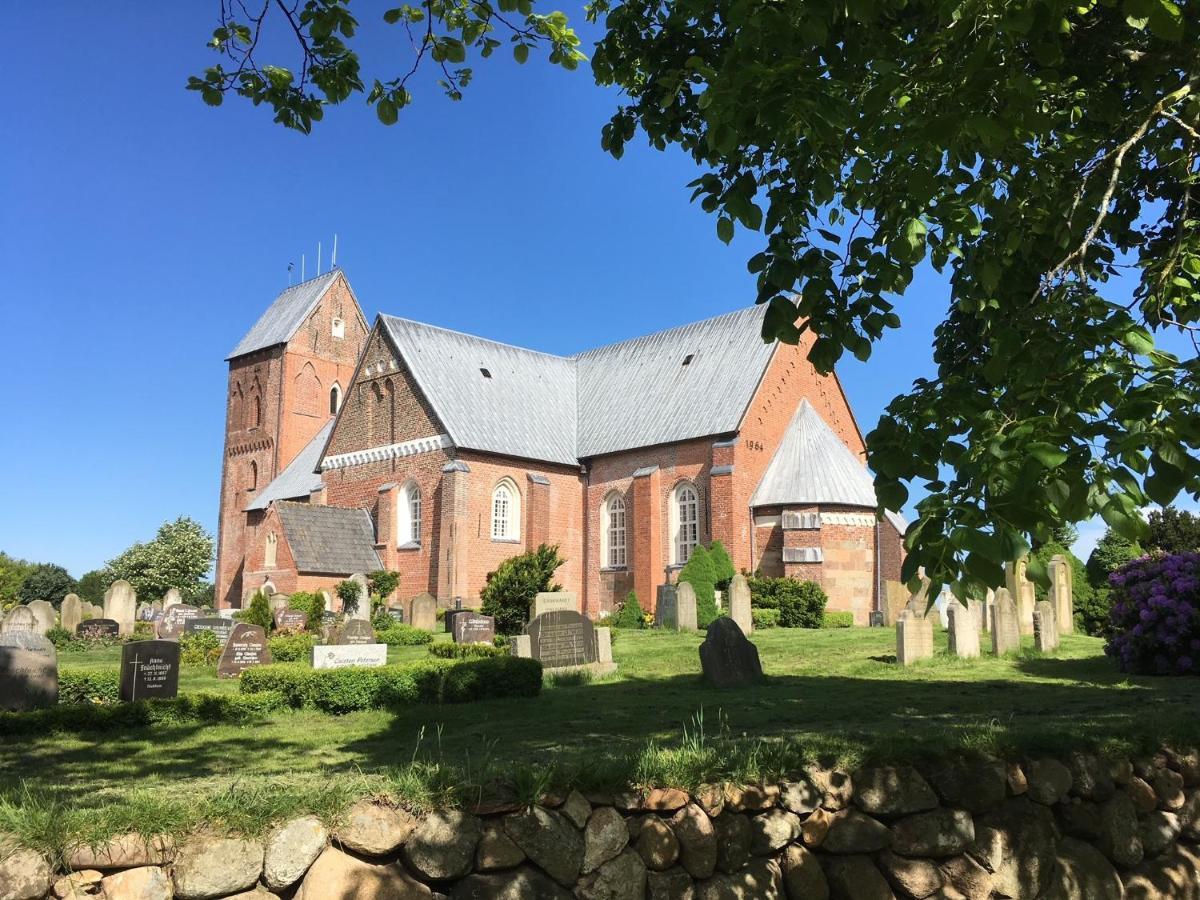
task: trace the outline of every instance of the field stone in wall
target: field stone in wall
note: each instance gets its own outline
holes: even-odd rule
[[[727,810],[713,820],[717,838],[717,866],[723,873],[734,873],[746,865],[750,858],[750,848],[753,836],[749,820],[745,815]]]
[[[181,900],[211,900],[250,889],[258,882],[263,869],[264,849],[262,842],[253,840],[207,836],[195,836],[180,846],[175,861],[174,870],[175,896]]]
[[[1055,857],[1055,866],[1050,877],[1049,884],[1041,896],[1041,900],[1076,900],[1081,897],[1090,900],[1122,900],[1125,896],[1125,891],[1118,873],[1104,855],[1086,842],[1067,837],[1058,845]]]
[[[784,782],[779,785],[779,802],[782,807],[790,812],[803,817],[820,808],[824,798],[824,793],[807,779],[791,782]]]
[[[575,888],[575,896],[580,900],[644,900],[646,891],[647,869],[640,855],[629,848],[616,857],[600,866],[597,870],[581,879]]]
[[[822,849],[835,854],[850,854],[869,853],[884,849],[891,843],[892,835],[886,825],[856,810],[844,810],[832,816],[828,831],[822,844]]]
[[[462,877],[471,871],[482,830],[480,819],[457,810],[434,811],[423,819],[404,845],[405,862],[421,877],[437,881]]]
[[[456,883],[450,893],[451,900],[575,900],[574,895],[560,886],[542,872],[530,866],[524,866],[515,870],[492,873],[477,873],[470,875]]]
[[[980,814],[996,808],[1005,800],[1008,787],[1008,777],[1005,765],[997,761],[958,761],[935,767],[929,774],[928,779],[944,803],[950,806],[960,807],[974,814]]]
[[[913,767],[875,767],[860,770],[853,774],[854,802],[857,807],[868,814],[882,816],[900,816],[933,809],[938,805],[938,798],[926,780]]]
[[[705,879],[712,875],[716,867],[718,850],[716,831],[710,819],[698,805],[690,804],[677,812],[669,822],[679,842],[680,850],[680,864],[689,875],[698,879]]]
[[[848,855],[827,860],[825,869],[832,896],[841,900],[895,900],[895,895],[884,877],[868,855]]]
[[[475,870],[484,873],[513,868],[525,860],[525,854],[507,835],[501,823],[493,821],[483,823],[480,841],[476,849]]]
[[[577,828],[581,829],[585,827],[591,812],[591,805],[583,795],[576,790],[572,790],[562,805],[561,811]]]
[[[1028,787],[1027,796],[1038,803],[1049,806],[1057,803],[1067,796],[1073,783],[1073,777],[1069,769],[1059,761],[1051,758],[1030,760],[1024,767]]]
[[[99,884],[104,898],[128,898],[128,900],[172,900],[173,894],[171,879],[160,866],[145,866],[120,871],[103,878]]]
[[[782,859],[782,871],[786,894],[790,898],[804,898],[804,900],[829,900],[829,888],[825,874],[816,855],[797,843],[788,847]]]
[[[324,849],[328,841],[328,832],[320,819],[314,816],[305,816],[285,823],[272,830],[267,839],[265,848],[263,881],[272,890],[282,890],[298,882]]]
[[[798,816],[785,810],[776,808],[751,818],[752,835],[751,846],[751,853],[757,856],[764,856],[774,854],[799,837],[801,833],[801,822]]]
[[[382,805],[368,800],[362,800],[352,806],[345,815],[345,821],[337,829],[335,839],[341,845],[358,853],[369,856],[385,856],[396,850],[412,835],[418,824],[417,820],[405,810]]]
[[[0,896],[7,900],[41,900],[49,888],[52,877],[52,869],[43,855],[31,849],[10,846],[5,840],[0,840]]]
[[[988,900],[992,895],[993,875],[969,854],[963,854],[941,862],[940,870],[945,882],[967,900]]]
[[[952,856],[962,852],[974,841],[974,824],[971,815],[963,810],[940,807],[938,809],[912,815],[895,822],[892,827],[892,849],[901,856],[941,858]]]
[[[904,857],[890,851],[884,851],[876,857],[877,865],[889,883],[901,890],[904,895],[925,898],[942,888],[943,878],[937,866],[929,859],[915,859]]]
[[[504,818],[504,827],[507,834],[525,853],[536,864],[560,884],[568,887],[574,884],[581,871],[584,857],[584,840],[567,819],[559,813],[536,806],[521,813],[512,814]]]
[[[626,847],[629,838],[627,825],[621,814],[611,807],[599,807],[592,812],[584,831],[584,852],[582,864],[582,872],[589,873],[616,856]]]
[[[1100,806],[1099,849],[1116,864],[1124,868],[1135,866],[1142,860],[1144,853],[1139,831],[1139,823],[1134,805],[1127,795],[1119,794]]]
[[[781,866],[772,859],[760,858],[734,873],[717,875],[695,886],[695,900],[739,900],[753,898],[757,900],[785,900]]]
[[[75,871],[94,869],[104,870],[168,864],[175,857],[176,849],[174,840],[167,836],[154,836],[147,839],[135,832],[113,836],[107,841],[95,846],[83,845],[73,848],[67,859],[68,867]]]
[[[680,845],[678,839],[669,825],[659,817],[649,816],[644,820],[637,837],[636,850],[646,867],[655,871],[664,871],[672,867],[680,857]]]
[[[379,864],[361,860],[329,845],[308,870],[294,900],[326,900],[351,896],[356,900],[430,900],[434,895],[429,888],[414,879],[398,864]],[[346,889],[353,886],[353,893],[348,895]]]
[[[996,893],[1009,897],[1037,897],[1048,883],[1054,864],[1054,849],[1058,836],[1053,814],[1047,807],[1023,797],[1010,799],[998,809],[975,819],[975,840],[968,852],[994,874],[993,888]]]

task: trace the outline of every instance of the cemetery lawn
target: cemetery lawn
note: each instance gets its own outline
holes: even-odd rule
[[[479,786],[503,782],[521,799],[560,784],[604,788],[643,784],[690,786],[707,781],[777,777],[818,759],[853,766],[874,758],[917,759],[955,752],[1011,755],[1087,747],[1143,753],[1165,740],[1200,739],[1200,679],[1126,677],[1104,656],[1100,639],[1068,635],[1055,656],[1038,656],[1029,645],[1009,657],[959,660],[945,654],[945,632],[934,632],[939,655],[904,670],[896,666],[894,630],[857,628],[822,631],[773,629],[754,634],[768,678],[763,685],[721,692],[699,681],[698,635],[643,631],[614,632],[618,675],[595,681],[549,679],[541,697],[335,715],[306,711],[280,713],[250,725],[181,724],[95,734],[0,735],[0,831],[15,829],[33,844],[56,847],[65,833],[99,835],[128,828],[176,830],[202,821],[252,833],[271,820],[305,809],[330,816],[364,794],[388,796],[417,808],[450,802],[479,801]],[[119,650],[60,655],[62,670],[116,667]],[[184,670],[180,690],[236,690],[236,682],[217,680],[211,670]],[[424,647],[392,648],[390,662],[412,661],[428,656]]]

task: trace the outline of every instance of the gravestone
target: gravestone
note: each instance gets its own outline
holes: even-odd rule
[[[139,622],[148,621],[152,612],[152,608],[150,604],[145,602],[139,602],[135,615],[135,621]]]
[[[436,600],[429,593],[423,593],[411,599],[409,603],[409,622],[412,627],[433,632],[436,628]]]
[[[454,622],[457,617],[471,611],[460,609],[450,609],[446,610],[443,616],[443,627],[445,632],[453,636],[454,632]]]
[[[532,650],[530,636],[526,634],[514,635],[510,640],[510,655],[523,658],[532,658]]]
[[[992,636],[992,649],[997,656],[1019,649],[1020,645],[1020,633],[1017,608],[1007,588],[997,589],[993,611]]]
[[[611,629],[607,627],[596,627],[595,631],[597,643],[597,662],[602,666],[613,665],[612,648]]]
[[[313,669],[330,669],[354,666],[377,667],[385,665],[387,661],[387,644],[357,644],[355,645],[317,645],[313,647],[312,658]]]
[[[183,620],[183,634],[191,634],[204,631],[212,632],[221,643],[225,644],[234,629],[236,623],[231,620],[219,617],[198,617]]]
[[[113,582],[104,596],[103,614],[105,618],[117,621],[122,635],[128,635],[133,633],[134,628],[137,600],[136,594],[131,584],[127,580],[120,579]]]
[[[553,611],[577,611],[578,607],[576,595],[570,592],[557,591],[559,592],[541,592],[537,593],[530,611],[530,620],[534,619],[545,613]]]
[[[324,610],[330,613],[334,613],[334,601],[332,593],[326,590],[323,590],[319,592],[324,601]]]
[[[87,640],[96,640],[104,638],[116,638],[119,634],[119,624],[115,620],[103,618],[97,618],[84,620],[76,627],[76,634],[79,638]]]
[[[264,629],[260,626],[247,623],[237,623],[226,642],[217,667],[217,676],[224,678],[238,677],[246,668],[271,663],[271,656]]]
[[[120,700],[127,702],[145,700],[174,698],[177,694],[180,663],[180,648],[178,642],[166,640],[148,640],[125,644],[122,649],[120,688]]]
[[[1026,554],[1015,561],[1005,564],[1006,588],[1016,608],[1019,634],[1032,634],[1033,628],[1032,614],[1035,597],[1034,585],[1026,577],[1028,558]]]
[[[304,611],[287,608],[275,611],[274,624],[277,630],[303,631],[307,627],[308,617]]]
[[[1059,646],[1059,634],[1056,619],[1057,613],[1053,604],[1044,600],[1036,602],[1034,613],[1034,645],[1036,650],[1043,653],[1051,652]]]
[[[34,630],[23,630],[0,633],[0,647],[14,648],[52,654],[56,656],[56,650],[52,642],[45,636]]]
[[[0,626],[0,634],[14,631],[35,631],[37,626],[37,619],[33,612],[26,606],[16,606],[8,612]]]
[[[952,654],[961,658],[976,658],[980,656],[980,634],[978,618],[973,609],[956,601],[950,604],[948,611],[949,647]]]
[[[57,619],[57,614],[52,604],[43,600],[36,600],[29,603],[28,607],[35,617],[35,629],[43,635],[56,625]]]
[[[78,625],[82,620],[82,604],[80,599],[75,593],[70,593],[63,599],[60,609],[60,623],[62,628],[74,634]]]
[[[992,613],[995,597],[995,590],[988,587],[981,611],[981,629],[990,633],[991,627]]]
[[[0,711],[26,711],[55,705],[58,698],[58,671],[56,654],[52,645],[48,649],[37,640],[49,642],[30,628],[29,630],[5,632],[4,640],[12,642],[32,641],[37,648],[30,648],[0,644]]]
[[[349,619],[361,620],[369,622],[371,614],[371,602],[367,577],[361,573],[355,573],[348,580],[358,585],[358,601],[353,610],[343,609],[345,616]]]
[[[670,584],[658,585],[655,610],[655,623],[657,627],[674,630],[678,628],[678,596],[679,586]]]
[[[926,617],[928,608],[928,594],[931,588],[931,579],[926,577],[924,567],[919,567],[918,572],[919,585],[917,591],[910,596],[906,604],[905,608],[916,616],[922,618]]]
[[[933,616],[916,616],[911,610],[907,609],[901,612],[896,624],[897,648],[897,663],[903,666],[908,666],[921,659],[933,657]]]
[[[952,593],[948,587],[944,587],[935,601],[934,605],[941,627],[945,629],[949,627],[948,610],[950,605],[957,602]]]
[[[197,607],[185,604],[175,604],[164,611],[163,618],[156,623],[156,631],[158,638],[176,640],[183,633],[185,624],[188,619],[200,617],[200,611]]]
[[[1048,572],[1050,583],[1047,599],[1052,605],[1058,634],[1073,634],[1073,575],[1071,562],[1063,554],[1056,554],[1051,559],[1048,566]]]
[[[376,642],[374,631],[370,623],[360,619],[348,619],[343,623],[336,636],[334,643],[338,645],[370,645]]]
[[[456,643],[463,644],[480,643],[491,644],[495,635],[495,618],[470,611],[465,611],[454,618],[453,639]]]
[[[757,647],[748,639],[740,627],[731,617],[719,616],[708,626],[705,639],[698,649],[704,680],[713,686],[720,688],[745,686],[763,680],[763,672]]]
[[[698,631],[697,602],[694,589],[690,583],[683,582],[678,586],[677,601],[677,628],[681,631]]]
[[[737,573],[730,582],[729,595],[729,616],[742,630],[744,635],[749,636],[753,630],[751,610],[751,594],[747,579],[744,575]]]
[[[169,588],[158,603],[160,609],[165,609],[170,606],[183,603],[183,599],[180,591],[176,588]]]
[[[405,616],[403,607],[399,606],[389,606],[387,609],[387,615],[395,622],[401,624],[405,623]]]
[[[597,662],[597,645],[594,626],[590,620],[574,610],[564,609],[542,613],[524,627],[524,633],[529,636],[532,657],[540,660],[545,668],[550,669],[591,664]]]

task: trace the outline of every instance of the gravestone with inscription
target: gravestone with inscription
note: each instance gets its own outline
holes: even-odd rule
[[[222,644],[226,642],[234,629],[235,623],[231,620],[219,617],[198,617],[184,619],[183,634],[191,634],[204,631],[212,632]]]
[[[133,634],[137,601],[136,594],[131,584],[127,580],[120,579],[113,582],[104,595],[103,617],[117,621],[122,635]]]
[[[0,633],[0,647],[14,648],[51,654],[56,656],[56,650],[52,642],[45,636],[34,630],[24,630]]]
[[[337,645],[367,645],[376,643],[374,631],[370,623],[360,619],[348,619],[341,626],[333,643]]]
[[[466,611],[455,617],[452,635],[455,642],[460,644],[481,643],[491,644],[495,635],[495,618],[470,611]]]
[[[565,609],[542,613],[524,627],[524,633],[529,636],[531,656],[541,661],[544,668],[552,669],[593,664],[597,662],[598,652],[594,626],[590,620],[574,610]]]
[[[454,622],[457,617],[472,611],[460,609],[450,609],[446,610],[443,616],[443,625],[445,632],[454,635]]]
[[[0,634],[14,631],[36,631],[37,620],[33,612],[27,606],[16,606],[5,616],[0,626]]]
[[[556,591],[558,592],[540,592],[535,595],[534,602],[530,610],[530,620],[534,619],[546,612],[557,611],[577,611],[578,607],[576,595],[571,592]]]
[[[74,634],[78,625],[82,620],[82,604],[80,599],[75,593],[70,593],[63,599],[60,609],[60,621],[61,627],[70,633]]]
[[[1059,646],[1059,629],[1056,621],[1057,611],[1053,603],[1043,600],[1035,603],[1034,618],[1034,645],[1036,650],[1043,653],[1052,651]]]
[[[57,623],[57,614],[52,604],[43,600],[36,600],[29,603],[28,607],[35,617],[35,629],[42,634],[46,634]]]
[[[1061,554],[1055,554],[1048,563],[1048,573],[1050,584],[1047,599],[1053,607],[1057,634],[1073,634],[1073,572],[1072,565],[1067,557]]]
[[[760,682],[763,678],[763,672],[757,647],[750,641],[737,623],[731,617],[719,616],[707,627],[705,639],[698,649],[704,681],[717,688],[738,687]]]
[[[993,608],[992,637],[992,649],[997,656],[1020,649],[1020,630],[1017,606],[1006,587],[996,590],[995,602]]]
[[[678,629],[678,600],[679,586],[671,584],[658,585],[655,612],[655,625],[661,628],[673,630]]]
[[[96,640],[106,638],[116,638],[119,634],[119,624],[115,620],[102,618],[84,620],[76,627],[76,633],[79,638],[87,640]]]
[[[961,658],[975,658],[980,656],[980,636],[977,618],[972,609],[954,600],[948,608],[949,647],[951,653]]]
[[[681,631],[698,631],[697,600],[693,586],[688,582],[679,583],[677,597],[677,628]]]
[[[1015,561],[1005,563],[1005,586],[1017,612],[1018,634],[1033,634],[1033,605],[1035,601],[1035,586],[1027,577],[1028,555],[1023,555]]]
[[[246,668],[271,663],[271,656],[264,629],[260,626],[247,623],[237,623],[226,642],[217,667],[217,676],[223,678],[238,677]]]
[[[421,593],[409,601],[409,622],[412,627],[433,632],[437,625],[436,610],[436,600],[428,593]]]
[[[386,611],[388,616],[396,623],[401,624],[405,623],[405,614],[402,606],[389,606]]]
[[[910,609],[906,609],[899,614],[896,625],[897,653],[896,651],[897,663],[902,666],[910,665],[918,660],[933,657],[933,616],[917,615]]]
[[[26,711],[55,705],[58,698],[58,671],[56,653],[53,647],[45,637],[31,630],[6,632],[2,639],[9,643],[0,643],[0,711]],[[27,641],[34,645],[27,647],[14,645]]]
[[[379,667],[387,664],[387,644],[358,644],[354,645],[317,645],[312,648],[312,665],[314,669],[329,669],[356,666]]]
[[[742,630],[744,635],[749,636],[753,631],[751,611],[751,598],[750,589],[746,577],[738,572],[730,582],[729,595],[729,616]]]
[[[200,611],[197,607],[185,604],[175,604],[164,611],[163,618],[156,623],[157,636],[161,639],[177,639],[184,631],[185,624],[188,619],[200,617]]]
[[[148,640],[125,644],[122,649],[120,688],[120,700],[127,702],[172,698],[177,695],[180,663],[180,648],[178,642],[167,640]]]
[[[308,617],[305,611],[287,608],[275,611],[274,624],[277,630],[302,631],[307,627]]]

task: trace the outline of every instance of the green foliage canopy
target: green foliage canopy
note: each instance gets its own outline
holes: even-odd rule
[[[537,593],[561,589],[553,582],[554,573],[565,561],[559,556],[557,547],[542,544],[536,549],[504,560],[493,572],[488,573],[485,585],[480,593],[483,614],[494,616],[497,634],[519,634],[528,619],[529,611]]]
[[[678,579],[680,583],[689,583],[695,592],[697,604],[697,625],[703,631],[718,615],[715,599],[717,575],[709,549],[699,544],[693,550],[686,563],[679,572]]]
[[[1144,545],[1149,549],[1171,554],[1176,554],[1200,549],[1200,516],[1172,507],[1150,512],[1148,519],[1148,530]]]
[[[173,522],[166,522],[158,530],[154,539],[146,543],[136,543],[107,564],[104,574],[107,586],[117,579],[128,580],[141,599],[148,600],[160,599],[170,588],[177,588],[185,602],[193,602],[203,595],[207,583],[204,578],[213,563],[214,542],[211,535],[197,522],[187,517],[181,517]]]
[[[1002,563],[1049,539],[1052,526],[1099,516],[1131,542],[1146,530],[1138,508],[1200,491],[1200,359],[1157,350],[1154,335],[1172,329],[1196,338],[1200,313],[1200,229],[1196,229],[1200,94],[1197,0],[1017,0],[999,6],[972,0],[786,0],[771,4],[738,4],[723,0],[594,0],[586,14],[605,29],[591,58],[595,81],[621,90],[622,103],[601,134],[602,147],[617,158],[640,130],[654,148],[682,148],[702,170],[692,192],[727,243],[738,227],[761,235],[760,250],[747,262],[766,310],[763,338],[808,342],[810,361],[825,373],[847,352],[864,361],[886,331],[902,325],[894,304],[924,263],[949,277],[948,308],[933,342],[936,373],[895,398],[866,441],[880,506],[899,510],[915,485],[927,492],[906,535],[905,581],[924,566],[934,595],[948,581],[960,597],[978,597],[1002,580]],[[368,87],[352,44],[358,25],[344,0],[309,0],[281,26],[299,41],[300,66],[260,65],[255,56],[267,14],[238,17],[224,4],[210,46],[227,59],[187,85],[214,106],[230,91],[270,106],[281,124],[308,132],[324,106],[362,93],[388,125],[411,100],[408,81],[426,60],[437,68],[443,90],[457,100],[472,70],[461,66],[469,53],[488,56],[505,33],[522,63],[533,45],[548,46],[550,61],[572,69],[582,56],[562,13],[537,14],[530,0],[459,4],[433,0],[388,10],[382,18],[409,34],[414,56]],[[1112,280],[1124,272],[1135,283],[1131,300],[1121,297]]]
[[[32,567],[21,584],[19,595],[20,602],[26,604],[37,600],[50,601],[57,609],[66,594],[75,590],[76,582],[62,566],[43,562]]]
[[[20,602],[20,592],[25,579],[35,566],[30,562],[12,557],[0,551],[0,608],[7,609]]]

